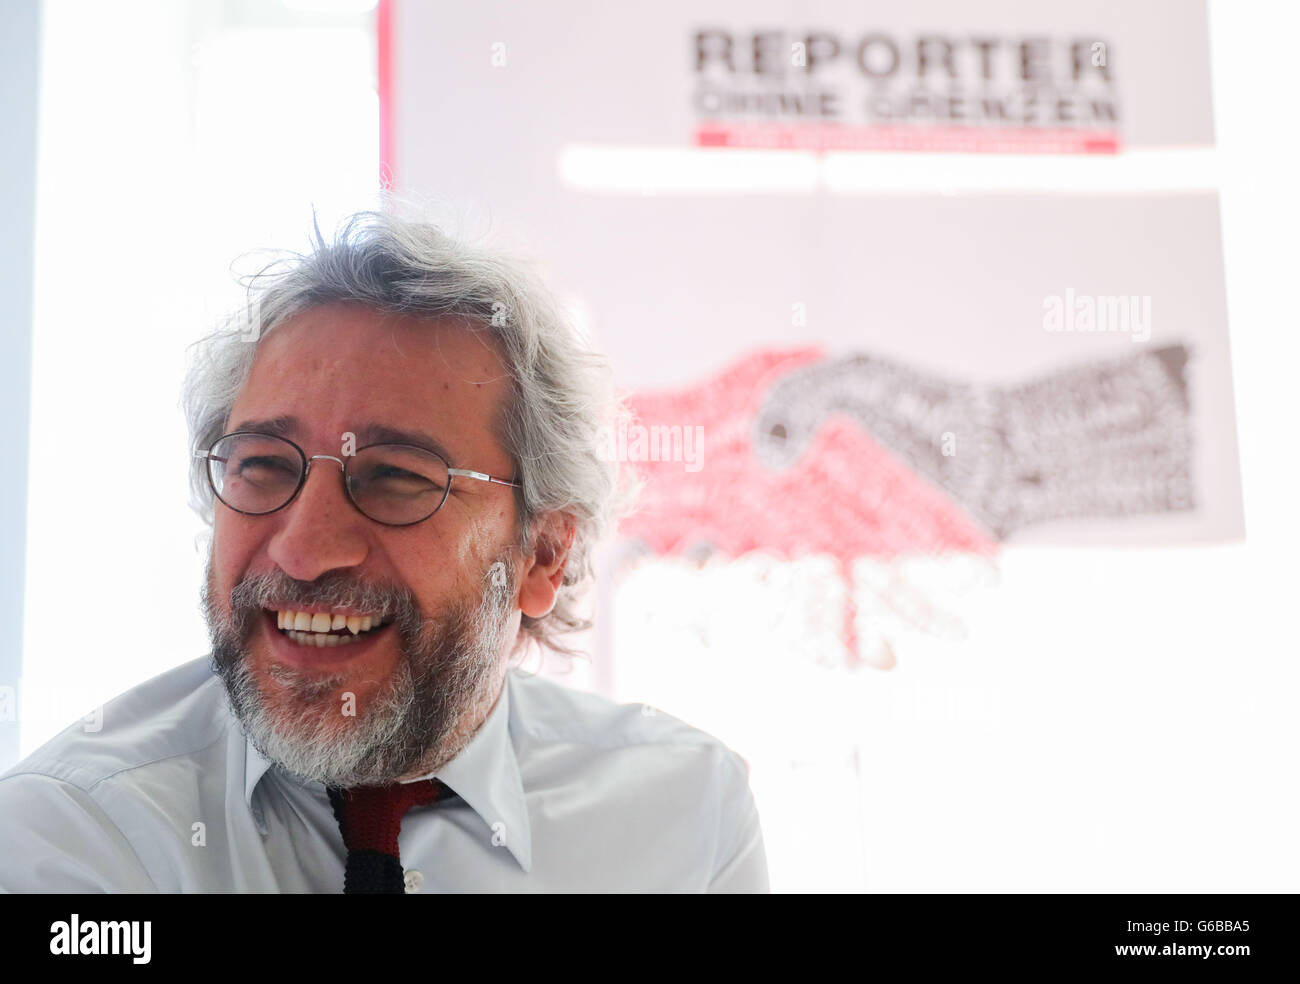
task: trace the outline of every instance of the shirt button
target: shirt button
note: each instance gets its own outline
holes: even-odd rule
[[[409,894],[418,893],[423,885],[424,879],[423,873],[415,869],[411,869],[404,872],[405,893]]]

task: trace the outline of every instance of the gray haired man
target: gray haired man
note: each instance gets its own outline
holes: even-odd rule
[[[90,735],[74,725],[0,777],[0,889],[11,891],[208,892],[767,891],[763,840],[743,758],[712,737],[671,717],[566,688],[514,665],[530,644],[567,653],[565,634],[588,627],[573,596],[592,576],[592,549],[617,514],[626,487],[600,449],[600,431],[616,411],[601,360],[585,350],[540,282],[513,260],[382,211],[353,215],[327,243],[317,230],[312,251],[264,270],[249,287],[257,319],[249,331],[217,333],[200,344],[184,395],[192,435],[194,503],[213,528],[202,604],[212,637],[212,653],[134,688],[105,706],[102,729]]]

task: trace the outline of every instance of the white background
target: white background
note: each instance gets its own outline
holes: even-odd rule
[[[755,638],[755,605],[789,606],[780,571],[762,580],[761,560],[726,571],[637,569],[620,582],[616,672],[605,684],[621,699],[647,701],[717,735],[750,759],[775,890],[964,891],[1295,891],[1300,870],[1295,782],[1297,649],[1291,613],[1297,538],[1292,399],[1299,346],[1294,305],[1297,143],[1286,100],[1297,20],[1288,7],[1214,3],[1209,8],[1217,148],[1210,166],[1221,193],[1228,307],[1248,542],[1223,546],[1156,550],[1022,549],[1003,554],[999,580],[958,598],[966,640],[915,638],[900,627],[896,670],[852,675],[781,659],[781,642],[806,628],[798,621]],[[268,4],[58,3],[44,8],[21,752],[28,753],[86,709],[167,668],[207,652],[197,601],[202,561],[193,541],[200,525],[185,507],[188,447],[177,403],[186,343],[235,295],[226,265],[250,247],[302,244],[315,202],[324,228],[342,213],[371,204],[378,166],[372,35],[368,15],[309,15]],[[691,648],[689,594],[701,576],[719,583],[711,646]],[[638,610],[678,611],[687,631],[660,620],[637,627]],[[448,142],[449,152],[473,155],[472,139]],[[595,685],[584,668],[574,682]]]

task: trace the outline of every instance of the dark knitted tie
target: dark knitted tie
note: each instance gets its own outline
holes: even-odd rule
[[[344,894],[405,893],[404,875],[399,854],[398,837],[403,816],[410,808],[448,798],[455,794],[439,780],[432,779],[386,786],[362,786],[341,790],[330,787],[327,792],[347,850]]]

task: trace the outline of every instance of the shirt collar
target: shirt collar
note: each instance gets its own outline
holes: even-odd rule
[[[531,870],[531,834],[522,780],[510,731],[510,689],[508,672],[499,697],[483,724],[457,756],[440,769],[421,778],[436,778],[446,783],[474,811],[487,827],[485,845],[507,847],[525,872]],[[261,812],[253,803],[253,791],[271,767],[271,763],[245,738],[245,803],[256,818]]]

